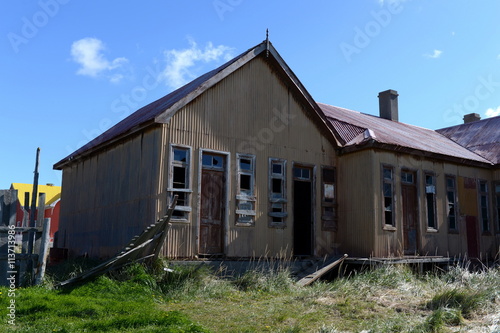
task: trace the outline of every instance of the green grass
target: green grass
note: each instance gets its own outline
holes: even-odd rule
[[[443,274],[416,275],[406,266],[387,266],[327,282],[320,281],[308,287],[297,287],[286,268],[271,270],[254,269],[241,276],[230,279],[222,277],[203,266],[176,266],[173,273],[164,271],[165,263],[157,262],[151,269],[137,264],[72,289],[54,290],[50,286],[63,277],[72,276],[71,269],[81,270],[76,262],[71,264],[73,268],[61,269],[43,286],[18,289],[16,299],[16,329],[7,326],[6,332],[317,332],[325,333],[348,332],[443,332],[500,326],[500,302],[500,270],[496,268],[474,273],[458,266]],[[7,288],[1,288],[0,315],[6,320]]]

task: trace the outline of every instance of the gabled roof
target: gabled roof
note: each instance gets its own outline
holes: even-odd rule
[[[466,148],[435,131],[399,122],[384,119],[379,117],[325,104],[318,103],[328,120],[336,131],[343,150],[347,152],[372,146],[376,146],[398,150],[419,151],[424,155],[435,155],[442,158],[449,158],[462,161],[463,160],[488,164],[493,164],[483,157]]]
[[[315,117],[329,133],[332,138],[335,137],[331,128],[317,105],[293,72],[284,61],[270,42],[266,40],[217,68],[201,76],[163,97],[139,109],[94,139],[89,142],[54,165],[54,169],[61,170],[64,165],[74,160],[88,155],[97,150],[155,123],[167,123],[172,116],[180,109],[193,100],[205,91],[256,57],[263,53],[272,58],[287,78],[287,79],[298,92],[315,111]]]
[[[436,131],[481,156],[496,164],[500,164],[500,116],[495,117],[441,129]]]

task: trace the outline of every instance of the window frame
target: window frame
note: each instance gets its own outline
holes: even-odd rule
[[[235,217],[237,226],[255,226],[256,208],[255,183],[256,181],[256,159],[255,155],[238,153],[236,155],[236,175],[237,179],[236,184],[236,202]],[[250,176],[250,189],[249,193],[243,192],[241,186],[241,176],[244,175]],[[242,169],[240,162],[243,159],[247,159],[251,161],[251,170],[249,171]],[[240,209],[240,204],[250,204],[252,209]],[[247,218],[249,216],[249,220],[246,221],[242,218]]]
[[[395,222],[396,220],[395,216],[396,188],[395,183],[396,179],[395,168],[393,165],[385,164],[381,164],[381,188],[382,200],[381,199],[382,206],[382,221],[383,229],[386,230],[392,231],[396,230],[396,226]],[[392,199],[391,207],[391,223],[386,223],[386,210],[385,197],[386,199],[384,188],[386,183],[391,186],[391,201]],[[387,169],[391,171],[391,180],[385,178],[384,171]]]
[[[269,227],[285,227],[288,215],[287,206],[288,201],[287,198],[287,162],[285,159],[275,158],[270,157],[268,163],[268,207]],[[273,182],[276,178],[281,180],[281,196],[279,197],[274,196],[274,186]],[[273,172],[273,166],[277,164],[281,165],[282,170],[281,174],[277,174]],[[273,210],[277,205],[281,205],[281,212],[274,212]],[[275,219],[281,219],[281,221],[275,221]]]
[[[495,223],[496,233],[499,234],[500,232],[500,181],[496,181],[492,183],[492,192],[494,200],[495,212]]]
[[[322,231],[337,231],[338,225],[338,214],[337,191],[337,171],[336,167],[332,166],[326,166],[322,165],[321,168],[321,211]],[[326,191],[326,185],[333,185],[332,193],[333,197],[331,201],[327,200]],[[325,170],[329,170],[333,172],[333,180],[325,180]],[[332,214],[327,214],[327,209],[332,209]]]
[[[192,148],[189,146],[177,144],[169,144],[169,171],[168,175],[167,200],[168,205],[170,206],[176,193],[185,193],[185,204],[181,205],[177,204],[171,218],[171,222],[190,223],[192,208],[192,173]],[[185,188],[174,188],[174,167],[181,167],[185,169]],[[177,161],[174,159],[175,153],[175,149],[185,150],[187,162]],[[179,215],[175,214],[182,213]]]
[[[425,199],[426,213],[426,219],[427,231],[438,231],[439,221],[437,213],[437,208],[436,204],[437,200],[437,185],[436,187],[437,182],[436,173],[429,171],[425,171],[423,179]],[[432,213],[433,219],[433,225],[430,225],[429,217],[429,213]],[[427,177],[432,177],[432,184],[427,184]],[[429,207],[429,194],[433,195],[432,196],[431,203],[432,207]]]
[[[446,207],[445,211],[448,231],[450,233],[459,233],[458,214],[457,215],[458,209],[457,184],[457,177],[453,175],[445,175],[445,187],[446,191],[445,202]],[[454,228],[451,227],[451,220],[449,212],[450,212],[449,192],[453,192],[453,198],[454,200],[452,204],[454,213],[453,217],[454,221]],[[448,181],[449,179],[453,181],[453,187],[448,186]]]
[[[487,180],[478,179],[478,201],[479,215],[481,223],[481,230],[483,234],[487,234],[491,233],[490,218],[490,214],[489,210],[490,206],[489,199],[489,185]],[[482,203],[482,199],[483,195],[485,198],[486,207],[483,207]],[[485,186],[485,191],[482,191],[481,186],[483,183]],[[482,213],[484,208],[486,212],[486,216]]]

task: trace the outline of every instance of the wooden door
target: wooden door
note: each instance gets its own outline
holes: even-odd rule
[[[209,169],[202,168],[201,191],[200,227],[199,254],[208,254],[212,255],[219,254],[223,254],[224,214],[225,187],[223,170]]]
[[[470,259],[471,258],[478,258],[479,256],[478,239],[478,227],[477,218],[474,216],[466,216],[466,224],[467,246],[467,253]]]
[[[312,188],[312,168],[294,167],[293,172],[294,176],[293,191],[293,217],[294,247],[293,249],[294,255],[313,255],[313,221]]]
[[[418,239],[419,235],[418,230],[418,206],[417,189],[415,185],[415,173],[404,171],[402,173],[402,218],[404,254],[412,255],[418,253]]]

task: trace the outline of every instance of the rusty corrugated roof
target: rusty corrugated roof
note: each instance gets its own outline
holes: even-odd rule
[[[171,107],[180,100],[196,90],[206,82],[248,53],[254,50],[265,43],[261,43],[256,46],[246,51],[217,68],[197,78],[183,86],[161,98],[145,106],[134,112],[106,131],[75,151],[54,165],[54,169],[61,169],[62,165],[92,150],[93,149],[124,135],[145,124],[154,122],[155,118]]]
[[[249,49],[238,56],[219,67],[197,78],[189,83],[167,95],[141,108],[96,138],[69,155],[54,165],[54,169],[62,169],[65,164],[82,157],[95,151],[138,130],[155,123],[166,123],[175,112],[224,78],[257,56],[264,53],[268,57],[275,60],[278,66],[283,70],[283,74],[287,77],[297,93],[304,97],[305,101],[311,106],[314,111],[314,115],[319,125],[327,131],[332,137],[332,141],[335,141],[333,130],[329,126],[323,114],[315,102],[302,84],[278,53],[271,43],[265,41]]]
[[[492,164],[490,161],[433,130],[423,128],[399,122],[393,121],[347,109],[342,108],[320,103],[318,104],[327,118],[338,133],[344,143],[344,147],[352,146],[356,146],[360,147],[368,142],[372,142],[389,145],[395,147],[402,147],[440,155],[449,156],[455,158],[469,160],[488,164]]]
[[[500,116],[495,117],[450,127],[436,130],[441,134],[483,157],[495,164],[500,164]]]

